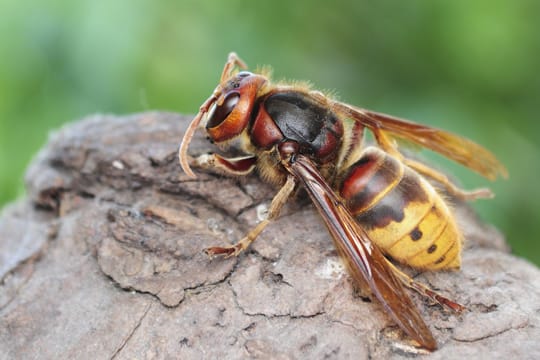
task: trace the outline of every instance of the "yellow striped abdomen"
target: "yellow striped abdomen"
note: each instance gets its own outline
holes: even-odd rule
[[[460,268],[461,235],[454,220],[453,214],[443,199],[427,181],[417,173],[378,148],[368,147],[359,160],[347,170],[340,183],[340,194],[345,200],[348,207],[376,245],[386,254],[404,264],[421,269],[443,269]]]

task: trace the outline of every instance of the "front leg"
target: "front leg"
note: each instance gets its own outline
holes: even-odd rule
[[[193,160],[193,165],[204,168],[217,168],[222,170],[228,174],[240,176],[244,176],[250,173],[254,170],[257,158],[254,156],[248,156],[233,158],[226,158],[214,153],[204,154],[199,156]]]
[[[280,211],[296,187],[297,183],[294,177],[288,176],[284,185],[274,197],[270,206],[267,218],[262,221],[258,224],[243,238],[235,244],[225,247],[212,247],[205,249],[205,253],[210,256],[223,255],[226,257],[236,256],[249,247],[249,246],[258,236],[270,222],[279,216]]]

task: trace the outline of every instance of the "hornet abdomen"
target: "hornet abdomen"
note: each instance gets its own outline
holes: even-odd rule
[[[460,251],[462,239],[453,215],[441,196],[428,181],[401,162],[376,147],[367,147],[360,158],[347,170],[340,183],[339,191],[359,223],[365,228],[373,242],[386,254],[404,264],[421,269],[454,269],[460,267]]]

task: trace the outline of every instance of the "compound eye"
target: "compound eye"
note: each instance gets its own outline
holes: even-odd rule
[[[240,96],[238,93],[231,93],[226,96],[224,101],[221,106],[214,105],[211,110],[208,116],[208,120],[206,128],[213,128],[219,126],[229,115],[233,110],[239,100]]]

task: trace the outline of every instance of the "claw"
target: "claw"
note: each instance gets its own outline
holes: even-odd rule
[[[213,258],[217,256],[222,256],[225,258],[229,258],[233,256],[237,256],[240,252],[240,251],[237,247],[233,246],[229,247],[213,247],[207,248],[204,250],[205,254],[211,258]]]

